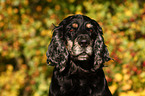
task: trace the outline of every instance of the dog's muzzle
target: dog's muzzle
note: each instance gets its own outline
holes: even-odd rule
[[[90,44],[90,40],[91,38],[86,34],[81,34],[83,35],[79,35],[77,39],[78,42],[81,47],[85,48]]]
[[[88,37],[90,36],[86,34],[82,34],[80,35],[74,40],[74,44],[72,48],[72,53],[71,51],[72,55],[73,56],[78,60],[83,61],[84,60],[88,60],[89,58],[92,54],[92,42],[90,37]]]

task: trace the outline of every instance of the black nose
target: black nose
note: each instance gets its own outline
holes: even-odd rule
[[[87,40],[84,39],[80,41],[80,46],[83,47],[87,47],[89,43]]]
[[[87,47],[89,45],[90,41],[90,39],[88,35],[80,35],[78,38],[78,42],[81,47]]]

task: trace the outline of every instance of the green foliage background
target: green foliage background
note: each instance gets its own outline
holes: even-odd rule
[[[57,25],[62,20],[69,15],[74,14],[84,14],[96,20],[100,24],[103,29],[104,33],[105,42],[107,45],[111,56],[114,60],[105,64],[109,67],[105,67],[104,69],[109,86],[113,96],[145,96],[145,4],[143,0],[0,0],[0,96],[47,96],[52,73],[53,67],[47,66],[46,61],[46,55],[47,48],[51,39],[52,34],[53,24]]]

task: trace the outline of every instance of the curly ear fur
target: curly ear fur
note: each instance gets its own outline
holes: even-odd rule
[[[68,54],[69,56],[68,50],[67,50],[64,42],[63,41],[63,30],[62,32],[63,28],[63,25],[60,24],[58,27],[54,28],[54,30],[53,34],[52,39],[49,46],[46,54],[47,56],[47,61],[48,65],[50,61],[51,64],[49,65],[55,65],[57,69],[58,68],[61,72],[62,71],[64,70],[66,66],[65,66],[68,59]]]
[[[94,70],[99,69],[97,68],[101,68],[105,65],[102,65],[107,61],[111,60],[110,56],[109,58],[109,53],[105,44],[104,43],[104,39],[102,35],[103,35],[102,29],[97,22],[94,21],[94,22],[96,26],[97,33],[97,37],[94,43],[94,56],[95,54],[94,61]]]

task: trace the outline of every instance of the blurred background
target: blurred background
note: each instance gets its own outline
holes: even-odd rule
[[[72,14],[84,14],[97,21],[103,29],[105,42],[108,47],[111,57],[115,60],[105,63],[108,67],[104,67],[104,69],[109,86],[113,96],[145,96],[145,0],[0,0],[0,96],[47,96],[51,79],[53,67],[46,65],[46,53],[49,43],[51,39],[52,35],[53,24],[57,25],[66,17]]]

